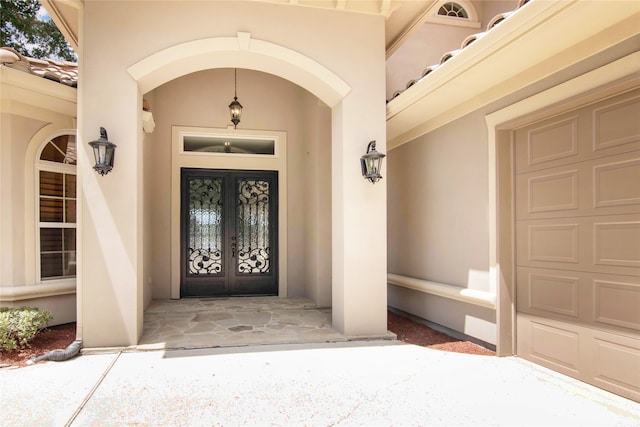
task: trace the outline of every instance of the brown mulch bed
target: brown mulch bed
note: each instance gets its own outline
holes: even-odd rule
[[[388,329],[397,335],[398,340],[408,343],[439,350],[461,353],[481,355],[495,355],[495,352],[470,342],[457,339],[429,327],[423,324],[415,322],[408,318],[389,311],[388,316]],[[51,327],[39,332],[28,348],[14,351],[0,351],[0,366],[26,366],[26,361],[56,349],[63,350],[76,339],[76,323],[68,323],[68,324]]]
[[[28,347],[24,349],[19,349],[10,351],[0,350],[0,368],[6,365],[15,366],[25,366],[28,360],[46,353],[52,350],[63,350],[76,339],[76,323],[70,323],[47,328],[38,333]]]
[[[408,318],[389,311],[388,314],[388,329],[397,335],[397,339],[404,342],[433,349],[442,350],[452,352],[479,355],[495,356],[495,352],[476,344],[454,338],[444,333],[435,330],[423,324],[415,322]]]

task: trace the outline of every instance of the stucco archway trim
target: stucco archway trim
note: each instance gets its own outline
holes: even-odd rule
[[[137,81],[140,89],[143,94],[171,80],[193,72],[215,68],[245,68],[273,74],[288,80],[304,88],[315,95],[330,107],[334,107],[351,91],[350,86],[334,73],[319,63],[308,57],[285,47],[261,40],[251,39],[250,33],[239,32],[237,37],[223,37],[202,39],[184,43],[164,49],[141,60],[127,69],[128,73]]]

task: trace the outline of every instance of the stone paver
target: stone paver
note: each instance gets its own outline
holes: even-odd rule
[[[344,342],[348,338],[334,330],[331,325],[331,309],[319,309],[307,298],[249,297],[244,298],[160,300],[154,300],[145,312],[143,336],[136,349],[141,350],[207,348],[245,345],[323,342]],[[394,338],[392,333],[387,338]]]

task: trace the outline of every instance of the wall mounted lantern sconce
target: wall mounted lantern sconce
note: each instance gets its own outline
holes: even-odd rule
[[[89,142],[89,145],[93,148],[95,160],[95,165],[93,169],[97,171],[100,175],[104,176],[112,170],[114,163],[114,159],[116,144],[108,141],[107,132],[104,127],[100,127],[100,138],[96,140]]]
[[[231,121],[234,125],[234,130],[240,121],[240,117],[242,112],[242,105],[238,102],[237,93],[237,68],[234,71],[234,100],[230,103],[229,108],[230,113],[231,117]]]
[[[368,144],[366,153],[361,158],[361,164],[362,174],[364,178],[375,184],[379,180],[383,177],[380,174],[382,160],[386,155],[376,151],[376,141],[374,140]]]

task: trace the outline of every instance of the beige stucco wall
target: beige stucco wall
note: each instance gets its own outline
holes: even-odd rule
[[[482,136],[483,118],[482,114],[473,114],[390,151],[388,155],[388,210],[388,236],[389,248],[388,267],[390,272],[458,286],[488,291],[488,175],[486,162],[487,154],[486,138]]]
[[[0,286],[14,286],[26,284],[25,265],[25,175],[24,165],[27,148],[32,137],[45,123],[39,120],[17,115],[2,113],[0,117],[0,204],[0,226],[2,230],[0,234],[0,246],[2,250],[0,261]]]
[[[251,40],[260,40],[285,48],[321,65],[343,81],[350,89],[332,110],[332,252],[332,305],[334,309],[334,326],[349,335],[378,334],[386,332],[386,234],[382,232],[369,237],[365,230],[386,224],[386,192],[383,186],[373,186],[361,178],[358,161],[370,139],[378,139],[380,151],[385,151],[384,96],[384,17],[250,2],[191,2],[187,8],[184,2],[111,2],[94,1],[85,3],[81,25],[79,119],[80,140],[87,141],[96,138],[99,126],[107,127],[110,139],[118,145],[115,170],[103,178],[91,170],[91,153],[83,145],[79,157],[84,198],[81,211],[82,230],[80,240],[83,265],[80,274],[82,321],[81,330],[87,346],[135,344],[142,334],[144,241],[142,224],[144,220],[143,140],[140,119],[143,95],[127,69],[153,54],[189,41],[236,36],[238,32],[251,33]],[[218,60],[240,68],[249,57],[239,50],[230,54],[211,54]],[[276,73],[287,76],[287,63],[282,63]],[[260,66],[259,55],[252,54],[252,62],[245,65]],[[258,120],[254,126],[259,128],[264,125]],[[246,104],[246,115],[252,109]],[[180,68],[180,63],[169,66]]]
[[[286,132],[287,140],[287,203],[286,224],[281,225],[287,228],[287,296],[306,296],[317,302],[319,278],[304,274],[310,270],[317,271],[319,264],[330,265],[331,251],[321,252],[318,217],[330,218],[331,206],[330,201],[321,206],[305,203],[309,197],[327,196],[326,188],[330,188],[330,150],[318,150],[330,144],[330,110],[314,96],[298,86],[273,75],[241,68],[238,72],[238,97],[244,108],[237,131],[254,130]],[[197,72],[166,83],[144,96],[151,102],[157,128],[145,140],[145,186],[145,217],[150,223],[145,239],[145,262],[149,262],[145,283],[152,283],[153,298],[171,298],[170,270],[171,259],[171,160],[172,126],[208,128],[225,128],[230,124],[228,106],[233,97],[234,70],[225,68]],[[323,280],[323,287],[330,293],[330,281]],[[324,193],[320,188],[324,184]]]
[[[303,282],[305,287],[305,295],[321,307],[331,306],[331,155],[331,112],[329,108],[313,96],[305,96],[302,105],[304,113],[304,129],[306,144],[302,166],[306,172],[306,189],[303,189],[304,197],[304,219],[305,241],[304,249],[305,257]]]
[[[484,114],[477,112],[390,151],[388,155],[388,240],[389,244],[388,267],[391,273],[483,292],[490,292],[489,275],[489,243],[487,144],[483,134]],[[388,301],[390,305],[491,344],[496,344],[495,310],[392,285],[388,285]]]

